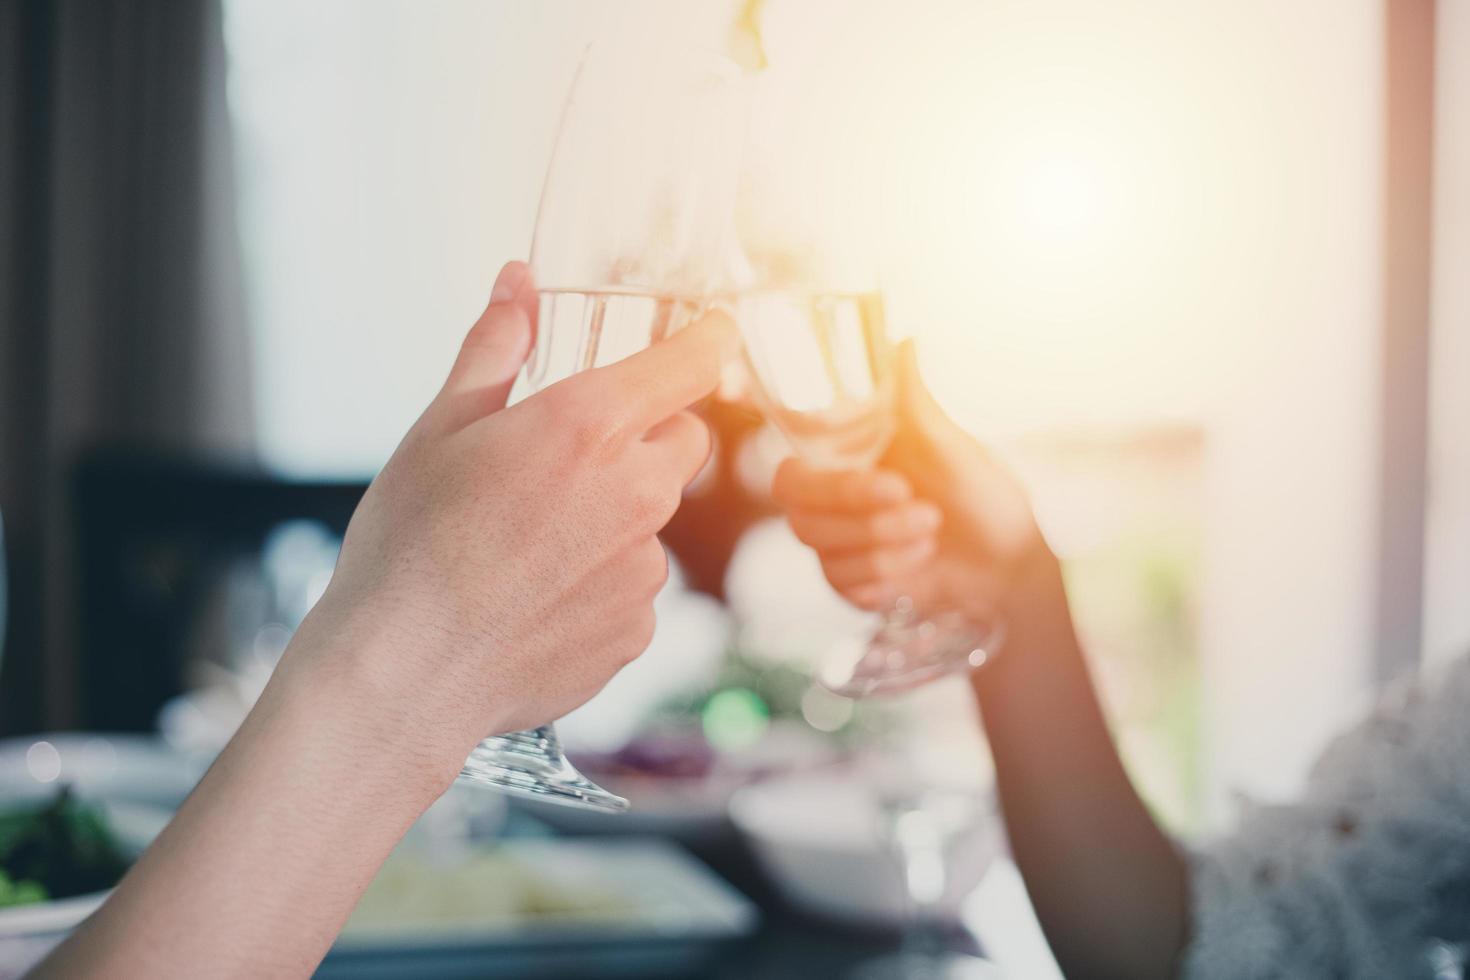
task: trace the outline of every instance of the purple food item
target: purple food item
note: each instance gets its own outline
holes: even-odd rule
[[[578,764],[589,771],[665,779],[702,780],[709,776],[717,762],[717,752],[699,732],[658,732],[642,735],[616,752],[578,756]]]

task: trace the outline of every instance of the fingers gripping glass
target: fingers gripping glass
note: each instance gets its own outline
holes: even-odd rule
[[[875,465],[887,449],[895,428],[895,384],[891,346],[885,330],[882,299],[874,284],[871,291],[810,293],[792,290],[749,293],[736,308],[751,366],[760,383],[766,411],[806,463],[827,469],[866,469]],[[941,608],[922,616],[908,597],[900,596],[891,605],[877,630],[860,650],[836,649],[823,665],[817,679],[835,692],[852,698],[894,692],[918,686],[944,675],[979,666],[996,650],[1002,638],[998,622],[979,622],[956,611]]]
[[[894,184],[882,149],[892,141],[878,114],[850,111],[847,100],[826,101],[823,91],[814,88],[803,101],[774,76],[765,87],[756,83],[737,211],[741,254],[747,274],[736,313],[764,409],[807,465],[830,469],[869,469],[883,457],[896,431],[896,379],[880,281],[891,237],[883,232],[885,190]],[[857,697],[914,687],[944,674],[968,669],[994,652],[1001,638],[997,624],[978,622],[951,609],[918,610],[908,597],[896,600],[879,628],[861,648],[833,650],[818,679],[839,694]]]
[[[693,320],[722,287],[745,116],[739,71],[718,57],[597,42],[586,51],[565,107],[543,191],[532,245],[531,266],[541,294],[534,345],[513,397],[521,398],[580,371],[615,362],[664,338]],[[461,778],[542,800],[594,809],[625,810],[628,802],[588,781],[566,759],[552,725],[484,739],[464,764]]]

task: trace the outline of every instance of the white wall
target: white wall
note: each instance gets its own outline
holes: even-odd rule
[[[641,27],[716,42],[727,18],[726,5],[653,0],[616,4],[587,0],[519,2],[360,0],[230,0],[226,5],[231,65],[231,104],[237,123],[251,309],[258,345],[259,442],[268,463],[296,475],[375,473],[441,381],[465,331],[479,314],[501,262],[527,256],[534,215],[557,118],[578,59],[589,38],[609,30]]]
[[[1241,341],[1211,414],[1204,641],[1213,812],[1223,814],[1234,791],[1267,798],[1291,795],[1324,742],[1365,703],[1372,638],[1373,559],[1376,542],[1382,110],[1381,4],[1362,1],[1277,4],[1257,12],[1251,42],[1241,46],[1238,83],[1274,122],[1267,166],[1277,170],[1267,198],[1254,204],[1258,261],[1229,271],[1248,275],[1226,287],[1237,296],[1227,301]]]

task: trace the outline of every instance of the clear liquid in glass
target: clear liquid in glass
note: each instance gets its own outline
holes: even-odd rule
[[[532,392],[585,369],[608,365],[640,351],[674,333],[693,320],[707,303],[698,298],[656,294],[636,289],[606,286],[586,289],[543,289],[540,293],[536,344],[526,368],[526,380]]]
[[[884,328],[881,298],[875,293],[769,291],[744,294],[738,298],[737,313],[751,364],[758,378],[767,413],[809,465],[834,469],[867,469],[879,462],[894,433],[895,399],[891,354]],[[908,597],[897,597],[869,641],[855,652],[845,644],[830,657],[818,675],[822,684],[838,694],[855,698],[910,689],[947,674],[982,666],[1001,642],[1003,633],[997,623],[977,623],[956,609],[918,611]]]
[[[835,469],[867,469],[876,463],[886,448],[893,431],[893,393],[881,298],[877,293],[815,293],[773,291],[742,294],[735,303],[736,315],[745,336],[752,367],[761,383],[770,417],[810,465]]]

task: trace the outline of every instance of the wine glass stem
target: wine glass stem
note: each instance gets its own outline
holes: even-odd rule
[[[909,904],[909,914],[901,948],[906,952],[925,955],[936,955],[943,951],[945,944],[940,908],[946,879],[941,854],[925,848],[923,853],[910,853],[903,859]]]
[[[920,958],[937,956],[945,950],[946,942],[940,909],[948,880],[943,843],[937,831],[919,805],[893,819],[890,831],[890,846],[902,876],[907,907],[901,948],[904,953]]]

